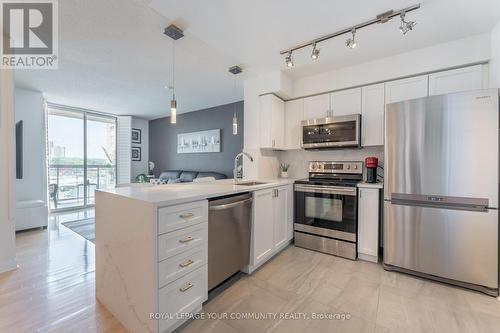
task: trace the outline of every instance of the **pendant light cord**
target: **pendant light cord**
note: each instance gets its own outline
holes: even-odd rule
[[[236,83],[236,75],[234,75],[233,91],[234,93],[235,101],[236,99],[237,92]],[[236,117],[236,105],[234,101],[233,107],[234,117]]]
[[[175,101],[175,40],[173,40],[172,43],[172,88],[173,98]]]

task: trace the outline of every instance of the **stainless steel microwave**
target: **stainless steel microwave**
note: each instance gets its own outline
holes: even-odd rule
[[[302,121],[302,149],[329,149],[350,148],[354,147],[357,148],[361,147],[361,114],[352,114],[343,116],[322,118]]]

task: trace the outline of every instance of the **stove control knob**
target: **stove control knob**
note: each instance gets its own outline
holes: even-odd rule
[[[356,171],[357,168],[357,165],[355,165],[357,164],[353,165],[353,167]]]
[[[350,168],[350,165],[349,164],[346,166],[347,170],[351,169]]]

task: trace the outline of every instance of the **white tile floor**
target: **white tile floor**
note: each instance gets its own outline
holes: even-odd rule
[[[352,261],[291,246],[252,275],[244,277],[215,298],[205,304],[203,308],[205,313],[233,314],[253,312],[281,313],[286,312],[302,312],[311,317],[313,313],[348,313],[352,317],[348,320],[238,320],[226,319],[208,320],[195,320],[183,329],[183,332],[424,332],[500,332],[500,302],[495,298],[471,291],[430,281],[399,273],[384,271],[381,265],[360,261]]]
[[[500,333],[500,302],[495,298],[475,292],[398,273],[384,271],[381,265],[360,261],[352,261],[291,246],[250,276],[245,276],[203,306],[203,312],[231,315],[241,313],[305,313],[309,318],[315,313],[349,314],[349,320],[289,320],[283,319],[253,320],[237,320],[229,318],[197,320],[182,328],[183,332],[404,332],[455,332]],[[0,275],[0,330],[27,332],[42,328],[47,331],[70,331],[88,327],[88,332],[122,332],[123,328],[94,297],[94,246],[59,223],[94,216],[94,209],[78,211],[55,214],[50,217],[49,230],[35,230],[18,234],[18,258],[21,268],[15,272]],[[21,312],[30,311],[37,314],[27,321],[24,316],[12,316],[18,308]],[[65,307],[60,307],[62,298]],[[26,297],[32,300],[26,303]]]

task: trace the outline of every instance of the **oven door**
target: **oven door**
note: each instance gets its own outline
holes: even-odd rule
[[[352,242],[356,242],[357,228],[357,192],[356,188],[313,185],[301,184],[295,184],[295,217],[294,230],[298,231]]]

